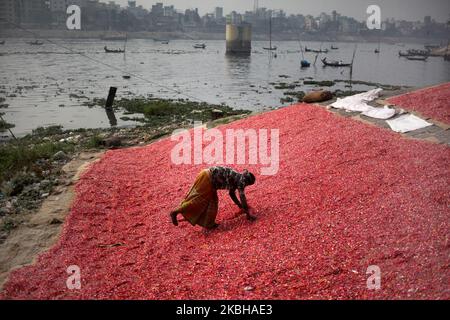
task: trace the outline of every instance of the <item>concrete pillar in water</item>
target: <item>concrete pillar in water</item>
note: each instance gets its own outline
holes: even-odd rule
[[[244,23],[236,24],[228,23],[226,26],[226,53],[233,55],[250,55],[251,53],[252,26],[248,23]]]

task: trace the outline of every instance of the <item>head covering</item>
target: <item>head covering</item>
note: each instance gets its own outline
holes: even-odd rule
[[[243,171],[243,175],[245,179],[246,183],[246,185],[252,185],[254,184],[256,179],[254,175],[246,169],[246,170]]]

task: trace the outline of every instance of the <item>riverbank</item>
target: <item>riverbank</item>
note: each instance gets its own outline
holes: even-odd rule
[[[171,170],[165,170],[161,163],[157,161],[161,155],[158,148],[160,148],[168,143],[168,139],[164,139],[160,136],[150,136],[148,130],[144,128],[124,129],[112,129],[116,132],[103,131],[99,131],[94,134],[89,131],[89,130],[81,134],[78,132],[64,132],[57,128],[49,128],[45,130],[41,129],[36,135],[41,135],[43,140],[50,141],[56,141],[60,142],[69,141],[76,142],[76,144],[80,146],[85,145],[90,145],[90,148],[80,148],[78,152],[68,153],[71,157],[60,158],[58,166],[60,171],[58,178],[57,185],[43,199],[43,206],[35,213],[30,212],[22,224],[18,225],[16,229],[12,230],[12,234],[6,240],[3,244],[0,244],[0,251],[3,258],[0,262],[0,283],[6,278],[12,268],[19,266],[27,265],[32,262],[35,256],[46,248],[53,245],[57,239],[60,230],[63,224],[70,224],[72,228],[76,227],[72,224],[76,222],[77,217],[73,217],[68,221],[64,222],[65,220],[66,213],[71,210],[73,216],[80,206],[80,197],[83,197],[79,190],[84,190],[91,183],[95,183],[95,172],[102,172],[101,183],[95,186],[94,189],[89,189],[93,193],[98,195],[103,192],[102,188],[109,187],[102,185],[118,176],[116,170],[123,167],[118,163],[122,163],[124,157],[129,156],[137,155],[143,152],[147,156],[143,157],[139,156],[140,161],[133,161],[134,174],[140,174],[143,172],[152,172],[152,176],[158,181],[167,174],[171,174]],[[265,125],[261,122],[268,121],[273,124],[273,121],[277,118],[277,125],[282,129],[284,133],[289,132],[289,136],[294,140],[291,141],[296,141],[296,145],[284,146],[282,148],[283,158],[287,156],[290,151],[298,149],[297,143],[302,144],[302,153],[309,154],[307,150],[311,149],[312,153],[311,154],[311,160],[315,159],[314,162],[316,164],[315,168],[317,169],[317,161],[328,162],[327,157],[318,157],[317,152],[323,152],[317,147],[323,144],[317,141],[318,137],[322,131],[326,132],[327,139],[327,149],[332,148],[337,143],[336,147],[339,149],[343,146],[341,139],[347,139],[351,136],[355,136],[355,132],[347,132],[350,130],[354,130],[358,127],[358,141],[364,141],[369,139],[370,149],[366,148],[364,142],[362,146],[358,146],[358,143],[349,149],[347,147],[344,153],[339,153],[337,149],[337,154],[342,155],[337,158],[342,165],[342,157],[346,157],[345,163],[348,163],[344,166],[355,166],[353,165],[362,166],[367,165],[366,160],[362,161],[351,160],[346,158],[351,158],[353,154],[358,154],[359,158],[363,152],[375,152],[374,149],[381,148],[379,154],[375,156],[372,165],[379,168],[372,167],[370,171],[364,171],[365,178],[371,172],[378,172],[381,170],[390,171],[383,174],[389,174],[389,176],[397,182],[386,182],[383,189],[399,188],[399,182],[406,183],[403,187],[411,188],[411,185],[404,181],[410,176],[414,180],[416,185],[420,186],[420,188],[414,190],[415,198],[410,199],[409,201],[413,201],[417,200],[417,206],[424,205],[417,193],[420,189],[425,194],[434,187],[438,188],[433,192],[437,196],[444,191],[439,188],[440,180],[437,178],[442,177],[443,170],[439,169],[442,163],[438,164],[441,160],[445,163],[448,161],[444,159],[448,156],[448,147],[440,146],[421,141],[417,141],[417,139],[424,140],[429,140],[426,136],[422,135],[411,136],[414,140],[400,138],[400,136],[396,134],[390,133],[382,127],[379,122],[373,122],[369,127],[367,119],[362,118],[351,113],[343,113],[339,111],[332,111],[337,114],[330,113],[331,109],[328,111],[321,109],[324,111],[317,111],[322,108],[315,106],[308,106],[301,104],[276,111],[265,113],[243,120],[235,122],[237,119],[241,119],[247,115],[246,113],[216,120],[209,123],[210,127],[221,125],[231,122],[231,124],[219,127],[220,131],[228,127],[245,128],[249,127],[255,121],[261,126],[266,127],[271,125],[267,124]],[[220,228],[219,233],[215,236],[219,236],[228,233],[240,232],[240,231],[245,232],[244,230],[250,227],[257,230],[267,227],[267,223],[274,223],[266,220],[268,220],[278,212],[269,212],[271,207],[260,203],[255,205],[259,214],[259,218],[263,220],[255,226],[246,225],[245,223],[237,221],[238,218],[232,216],[233,214],[228,212],[229,206],[228,204],[221,208],[227,212],[223,213],[222,223],[226,226]],[[342,295],[343,293],[335,286],[327,287],[328,289],[323,290],[318,287],[316,282],[312,282],[308,285],[318,297],[323,297],[324,295],[343,298],[347,297],[372,298],[379,298],[382,296],[376,295],[368,295],[368,293],[359,292],[355,291],[355,287],[352,286],[353,281],[359,277],[355,276],[355,279],[351,280],[347,278],[346,282],[350,287],[345,288],[346,295]],[[278,291],[275,289],[269,293],[265,288],[271,284],[261,284],[262,277],[252,277],[244,281],[247,286],[250,285],[255,289],[251,293],[245,292],[246,296],[250,294],[247,298],[256,298],[265,296],[267,298],[268,293],[272,298],[281,297],[305,297],[302,295],[298,296],[299,293],[289,293],[289,290],[284,292]],[[409,291],[406,293],[398,291],[398,284],[394,284],[394,282],[385,283],[389,292],[389,297],[392,298],[393,296],[404,297],[419,297],[423,298],[430,297],[438,297],[440,296],[438,291],[428,291],[420,289]],[[108,240],[104,239],[104,242],[98,244],[98,247],[102,250],[110,249],[111,250],[117,250],[113,248],[119,248],[124,247],[124,251],[132,245],[131,240],[125,237],[124,240],[114,239]],[[414,222],[414,224],[409,224],[410,219],[403,219],[397,222],[403,224],[403,228],[408,228],[408,230],[415,228],[417,236],[424,241],[421,245],[421,247],[425,244],[430,244],[431,239],[425,238],[427,233],[423,233],[424,231],[423,225],[417,225],[417,218],[411,218]],[[109,152],[106,157],[108,159],[102,159],[100,163],[94,168],[90,168],[88,173],[86,173],[89,177],[79,182],[77,182],[81,174],[82,174],[89,164],[99,160],[101,157],[105,158],[104,151],[97,149],[117,149],[130,147],[141,146],[141,148],[131,148]],[[392,244],[396,243],[394,247],[398,248],[398,230],[394,228],[391,231],[390,228],[386,229],[380,228],[377,232],[384,232],[384,237],[392,237],[391,240],[395,241],[390,244],[385,242],[383,247],[390,252],[389,250],[393,249]],[[432,162],[433,164],[432,168],[436,173],[436,175],[432,175],[433,182],[431,185],[427,180],[430,176],[429,169],[425,171],[416,166],[417,163],[421,163],[426,158],[427,168]],[[161,299],[165,297],[163,293],[157,290],[153,292],[146,289],[138,291],[147,298]],[[137,180],[124,173],[126,177],[128,176],[127,185],[131,183],[133,186],[132,190],[127,188],[127,197],[131,197],[131,201],[135,192],[140,192],[139,189],[134,190],[141,187],[132,181]],[[339,259],[339,261],[345,261],[345,259],[353,259],[352,265],[354,269],[352,271],[354,275],[356,275],[361,271],[362,275],[364,272],[363,265],[357,266],[361,263],[344,254],[343,259]],[[420,283],[427,284],[430,278],[418,276],[418,278],[410,277],[408,273],[407,280],[408,278],[408,286],[416,288],[417,284],[415,284],[414,279]],[[361,168],[356,168],[352,167],[350,171],[345,170],[339,171],[339,175],[335,178],[343,179],[347,181],[351,180],[351,177],[341,177],[348,172],[360,172]],[[379,211],[379,208],[372,207],[364,209],[364,210],[373,217],[373,212],[377,212],[380,214],[389,215],[389,211]],[[437,203],[427,203],[427,211],[420,211],[420,215],[423,220],[423,216],[426,212],[428,213],[433,212],[436,208]],[[183,174],[177,176],[177,183],[187,187],[189,183],[188,179],[184,179],[186,176],[186,172]],[[150,222],[143,218],[142,219],[134,220],[134,224],[138,223],[143,223],[153,230],[158,230],[152,226],[155,222]],[[71,209],[72,199],[75,191],[74,187],[74,183],[78,184],[77,188],[78,192],[78,198],[75,203],[73,208]],[[229,283],[234,289],[228,293],[235,297],[241,297],[240,288],[234,288],[233,284]],[[257,199],[255,198],[263,199],[264,197],[257,196],[262,190],[252,190],[250,194],[250,199]],[[389,259],[382,258],[381,263],[383,267],[389,266],[389,268],[394,268]],[[409,263],[406,269],[406,265],[402,267],[403,273],[401,274],[405,275],[404,271],[410,269],[410,267],[415,268],[420,271],[420,266]],[[363,240],[357,237],[362,234],[357,232],[352,234],[356,237],[347,238],[345,241],[351,241],[353,242]],[[407,101],[408,94],[406,95],[402,95],[396,98],[396,100],[402,107],[403,101]],[[103,291],[103,289],[97,287],[97,294],[101,295],[105,298],[110,297],[114,297]],[[333,273],[337,276],[347,274],[346,268],[342,266],[335,270],[340,270],[339,272]],[[192,232],[191,236],[195,237],[198,236],[197,231],[183,227],[181,233],[186,232]],[[147,191],[140,195],[149,200],[153,198],[152,192],[151,190],[149,195]],[[403,218],[408,217],[411,213],[404,211],[401,206],[400,209],[397,208],[396,215],[398,217],[398,210],[403,210],[402,215]],[[167,206],[166,199],[158,198],[160,202],[162,201],[165,203],[164,208],[168,210],[173,201],[169,200],[169,205]],[[291,166],[296,164],[291,163],[295,158],[291,158],[290,162],[281,161],[284,163],[282,167],[284,172],[286,164],[287,165]],[[158,228],[165,230],[167,221],[162,219],[162,223],[158,224]],[[294,278],[289,278],[288,282],[290,287],[296,287]],[[382,105],[385,100],[390,97],[383,95],[380,101],[375,102]],[[377,222],[375,225],[377,225],[383,221],[392,221],[384,218],[376,218]],[[93,234],[90,232],[95,232],[95,226],[90,231],[86,230],[82,233],[85,235]],[[413,241],[410,241],[406,244],[409,249],[417,244]],[[290,226],[299,222],[292,216],[290,219]],[[364,216],[358,215],[358,221],[367,220],[369,216]],[[26,293],[23,288],[20,293],[16,292],[18,294],[24,294],[23,297],[31,295],[31,292]],[[287,207],[282,210],[284,216],[287,214],[292,215]],[[185,168],[191,172],[187,175],[191,175],[195,174],[195,168],[190,168]],[[416,255],[422,255],[426,253],[418,249],[414,251]],[[396,169],[391,167],[396,163],[401,166],[401,170],[394,170]],[[333,229],[337,237],[342,236],[341,232],[337,229]],[[296,245],[297,250],[305,250],[306,248],[300,244]],[[160,240],[167,236],[170,233],[164,231],[164,235],[158,236]],[[160,142],[151,144],[147,146],[143,147],[142,146],[160,139],[162,138]],[[313,223],[317,226],[317,221],[313,219],[309,222],[303,222],[302,225],[306,223]],[[146,168],[144,171],[137,170],[136,168],[141,165]],[[370,179],[362,183],[366,186],[363,188],[367,188],[367,183],[374,182]],[[336,210],[343,210],[345,209],[336,203]],[[313,273],[313,278],[317,280],[320,275],[321,274]],[[366,200],[364,202],[368,202],[367,195],[363,194],[359,195]],[[307,194],[302,196],[303,201],[310,199]],[[136,200],[133,205],[143,206],[143,204]],[[292,133],[292,131],[299,130],[298,128],[301,128],[301,134]],[[308,209],[303,208],[300,212],[307,210],[312,210],[317,214],[316,210],[312,208]],[[344,214],[341,212],[339,216],[344,218],[351,213]],[[432,88],[434,95],[438,96],[439,94],[436,89]],[[105,222],[99,224],[91,222],[89,225],[105,225]],[[70,239],[63,235],[63,243],[68,241]],[[433,154],[439,154],[441,151],[441,155],[434,160]],[[397,174],[401,174],[401,179],[396,180],[395,175]],[[272,254],[281,254],[277,249],[273,249],[276,251],[272,251]],[[114,189],[109,188],[107,193],[115,193]],[[262,274],[271,274],[271,272],[261,270]],[[243,283],[241,280],[235,279],[237,285]],[[305,190],[309,190],[312,187],[309,185],[305,185]],[[139,232],[134,227],[130,227],[133,232]],[[397,262],[393,261],[394,264],[398,270],[399,265]],[[394,194],[388,190],[385,190],[387,195]],[[391,199],[390,201],[403,201],[404,200],[399,198],[395,200]],[[439,237],[433,236],[434,241],[439,241]],[[317,123],[310,123],[314,118],[319,122]],[[344,192],[343,197],[339,202],[344,201],[346,196]],[[352,186],[356,189],[358,189],[357,184],[353,183]],[[439,262],[433,258],[432,265]],[[197,293],[202,297],[209,297],[202,295],[208,293]],[[182,188],[174,192],[176,193],[183,192]],[[258,238],[258,231],[254,231],[255,237]],[[328,106],[330,102],[325,102],[323,106]],[[279,176],[277,179],[279,184],[282,180]],[[285,191],[289,189],[287,186],[281,189]],[[277,248],[278,244],[276,242],[272,248]],[[408,251],[403,251],[403,255],[408,255]],[[10,290],[12,284],[10,284],[7,292],[12,292]],[[334,224],[337,222],[330,221],[326,223]],[[423,94],[424,90],[421,90],[416,92]],[[164,215],[164,209],[161,213],[161,219]],[[311,136],[311,140],[304,136],[306,135]],[[316,177],[322,182],[323,177]],[[358,229],[358,224],[351,227]],[[436,251],[436,253],[439,257],[442,254]],[[403,159],[398,163],[395,159],[399,159]],[[43,268],[48,272],[51,273],[51,270]],[[124,198],[121,198],[121,201],[128,201]],[[281,255],[279,261],[284,261]],[[179,292],[174,294],[180,294],[180,297],[184,296]],[[8,296],[8,293],[3,297],[14,297],[12,296]],[[343,132],[342,126],[347,127]],[[165,248],[166,251],[170,254],[170,250]],[[371,258],[376,258],[378,254],[376,254]],[[270,183],[267,184],[269,181],[264,185],[274,185]],[[310,254],[316,255],[317,253],[310,252]],[[125,218],[119,220],[123,223]],[[328,245],[329,240],[327,240],[325,245]],[[422,102],[426,105],[426,99]],[[313,171],[307,173],[310,174],[314,174]],[[343,224],[349,227],[351,224]],[[299,168],[305,165],[304,162]],[[88,204],[85,202],[82,207]],[[157,170],[163,170],[164,172],[160,172]],[[359,208],[357,212],[360,212],[361,208]],[[280,228],[275,225],[275,229]],[[67,297],[67,293],[62,295]],[[284,122],[288,121],[291,125]],[[421,155],[424,159],[420,160]],[[52,179],[48,179],[46,180],[55,181]],[[303,232],[305,231],[303,226],[302,228]],[[95,272],[101,272],[99,269]],[[17,279],[17,273],[14,279]],[[355,148],[359,150],[359,152],[355,150]],[[406,152],[408,156],[404,156]],[[289,181],[293,178],[289,177]],[[314,213],[311,217],[315,217]],[[77,296],[72,296],[70,297],[74,298]],[[308,147],[309,143],[312,146]],[[390,150],[386,151],[387,147]],[[112,171],[115,174],[111,175]],[[108,216],[105,212],[105,217]],[[123,238],[124,233],[121,233]],[[102,239],[99,236],[99,241]],[[207,258],[212,260],[212,257]],[[235,260],[239,263],[240,260]],[[287,136],[285,136],[285,143]],[[437,141],[430,140],[430,141],[437,142]],[[323,160],[318,161],[319,158]],[[108,175],[106,178],[104,174]],[[378,190],[379,186],[375,188]],[[44,296],[40,296],[41,298],[45,296],[43,292]],[[160,176],[156,173],[159,172]],[[363,255],[366,256],[367,252]],[[393,96],[393,93],[389,94]],[[303,117],[305,121],[302,121]],[[418,149],[415,151],[410,151],[413,150]],[[419,148],[421,152],[418,152]],[[182,180],[182,182],[178,181],[178,180]],[[305,217],[301,218],[305,220]],[[331,218],[327,218],[327,221]],[[177,235],[180,232],[176,232]],[[259,270],[257,267],[255,270]],[[389,280],[393,282],[393,279]],[[213,296],[209,296],[210,299]],[[44,276],[49,277],[50,275]],[[302,158],[298,155],[296,156]],[[151,210],[147,212],[152,212]],[[321,228],[319,224],[319,229]],[[155,283],[162,282],[160,281]],[[444,180],[448,178],[444,178]],[[40,184],[42,184],[41,180]],[[155,187],[157,187],[157,183]],[[270,261],[268,261],[269,265]]]
[[[42,38],[57,39],[102,39],[105,35],[105,31],[63,30],[33,29],[27,31],[15,29],[2,29],[0,32],[0,38],[35,38],[30,32],[38,35]],[[128,39],[158,39],[181,40],[225,40],[225,32],[176,32],[149,32],[144,31],[140,32],[127,32]],[[309,34],[305,33],[301,35],[301,41],[336,42],[368,42],[377,43],[381,40],[377,35],[373,36],[341,35],[332,36],[316,34]],[[441,38],[432,39],[428,38],[406,37],[382,37],[381,42],[395,44],[400,43],[429,44],[431,40],[434,43],[448,42],[446,38]],[[299,34],[296,32],[284,32],[282,33],[274,33],[272,38],[276,41],[299,41]],[[253,32],[253,41],[267,41],[267,33],[257,33]]]
[[[205,123],[225,123],[247,115],[251,112],[244,110],[234,110],[225,106],[210,105],[203,103],[197,103],[184,100],[168,100],[148,98],[137,98],[133,99],[118,99],[115,104],[115,109],[126,110],[127,117],[131,121],[138,121],[140,126],[121,128],[64,130],[61,126],[55,126],[33,129],[33,133],[18,139],[11,138],[7,141],[0,142],[0,244],[6,240],[11,232],[27,220],[27,216],[32,215],[48,197],[59,193],[67,185],[63,177],[62,168],[73,159],[77,158],[80,153],[136,146],[147,144],[173,132],[177,129],[190,126],[194,121],[201,121]],[[95,99],[86,104],[91,106],[99,104],[104,107],[104,99]]]
[[[126,298],[167,299],[188,297],[229,299],[338,298],[344,299],[449,298],[445,292],[446,276],[438,271],[446,262],[445,236],[449,221],[446,200],[448,175],[446,169],[450,156],[448,146],[406,138],[348,115],[333,113],[320,107],[299,104],[235,121],[246,114],[218,120],[211,125],[234,122],[217,127],[222,131],[228,128],[271,128],[275,124],[282,131],[280,173],[274,177],[258,177],[257,188],[249,188],[248,199],[258,213],[258,222],[251,224],[235,214],[232,204],[222,198],[219,218],[221,225],[216,232],[209,234],[185,225],[177,229],[170,225],[166,214],[180,199],[198,170],[197,166],[171,166],[164,157],[174,144],[167,139],[143,146],[155,140],[141,141],[143,132],[138,133],[136,142],[129,145],[142,147],[109,151],[104,155],[84,152],[67,163],[73,164],[72,177],[81,172],[78,168],[101,157],[77,182],[77,196],[71,208],[69,218],[64,222],[66,208],[52,216],[40,215],[41,225],[65,226],[60,241],[35,264],[14,272],[2,294],[4,298]],[[68,291],[52,284],[62,283],[66,261],[83,266],[83,288],[80,292]],[[384,272],[383,291],[372,292],[365,289],[365,270],[369,264],[378,264]],[[197,267],[203,270],[200,283],[189,280]],[[192,259],[181,255],[170,243],[181,244],[180,252],[193,252]],[[176,273],[164,272],[174,260],[178,261]],[[59,201],[57,193],[49,196],[45,203]],[[145,281],[139,284],[129,279],[130,273]],[[8,252],[10,260],[20,253],[17,249]],[[39,292],[26,289],[28,284],[42,288]],[[14,234],[15,241],[23,241],[18,228]],[[223,256],[232,258],[223,267]],[[21,256],[22,265],[32,262]],[[222,277],[215,277],[219,264]],[[180,288],[180,275],[187,279]],[[72,186],[74,180],[68,176],[67,184]],[[43,251],[35,247],[27,253]],[[25,281],[25,277],[31,273],[35,276]],[[126,272],[128,281],[119,277]],[[249,274],[235,270],[253,270]],[[406,99],[397,98],[401,106]],[[274,197],[282,202],[273,204]],[[258,165],[248,168],[257,171]],[[202,248],[193,244],[202,243]]]

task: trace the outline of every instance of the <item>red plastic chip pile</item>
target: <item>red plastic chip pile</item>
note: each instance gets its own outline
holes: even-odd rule
[[[184,222],[177,228],[171,224],[168,214],[185,195],[202,166],[172,164],[169,154],[176,143],[166,139],[145,147],[110,151],[84,174],[77,186],[77,196],[57,244],[39,257],[36,264],[13,271],[1,295],[5,299],[313,299],[450,298],[449,282],[450,180],[450,149],[446,146],[408,139],[389,131],[337,116],[321,108],[307,105],[298,105],[244,119],[219,128],[223,131],[229,128],[280,129],[280,170],[275,176],[260,176],[259,165],[237,166],[238,171],[247,168],[256,174],[257,182],[247,190],[247,198],[258,219],[254,222],[248,221],[233,204],[226,192],[220,192],[219,229],[205,232]],[[81,272],[81,290],[69,290],[65,284],[69,276],[66,271],[70,265],[79,265]],[[381,273],[381,290],[367,289],[367,268],[373,265],[379,266]]]
[[[447,124],[450,124],[450,82],[441,85],[416,91],[395,97],[388,99],[388,102],[396,105],[411,111],[416,111],[422,114],[422,115]]]

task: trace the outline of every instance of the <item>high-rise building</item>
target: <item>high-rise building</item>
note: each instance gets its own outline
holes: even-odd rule
[[[20,6],[20,17],[21,23],[30,24],[37,24],[42,25],[50,23],[50,11],[49,2],[46,0],[19,0]]]
[[[0,25],[10,28],[9,22],[14,23],[20,23],[20,2],[16,0],[0,0]]]
[[[175,7],[172,5],[170,6],[164,6],[164,16],[169,17],[174,17],[176,13]]]
[[[223,7],[216,7],[215,10],[215,19],[217,19],[218,20],[223,18]]]
[[[49,7],[51,12],[65,12],[70,4],[68,4],[69,0],[49,0]]]
[[[154,5],[152,5],[152,7],[151,11],[152,15],[156,17],[163,16],[164,14],[164,8],[163,3],[157,3]]]

